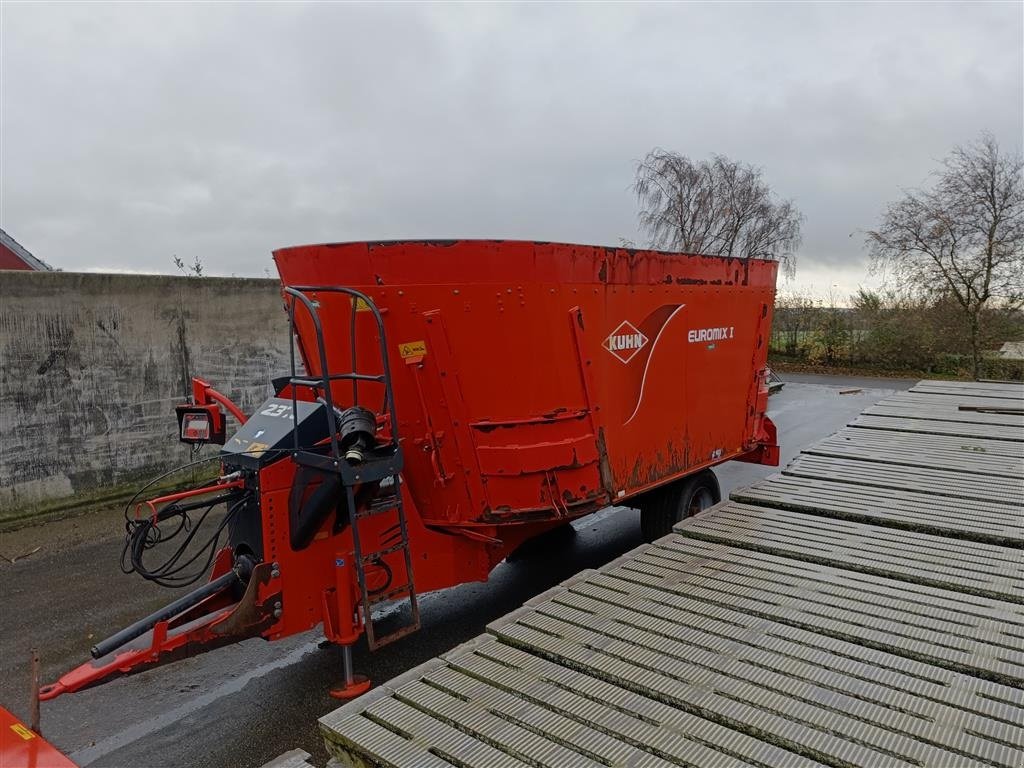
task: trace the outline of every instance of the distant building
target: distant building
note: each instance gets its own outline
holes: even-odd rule
[[[20,270],[53,271],[53,268],[34,256],[26,249],[0,228],[0,270]]]
[[[1004,343],[999,351],[999,357],[1012,360],[1024,360],[1024,341],[1012,341]]]

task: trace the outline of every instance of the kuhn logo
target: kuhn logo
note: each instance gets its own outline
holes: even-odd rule
[[[603,341],[603,346],[623,363],[628,363],[649,341],[647,337],[628,321],[624,321]]]
[[[688,333],[688,342],[693,343],[710,342],[734,338],[734,327],[730,326],[728,327],[721,327],[698,329],[691,329]]]

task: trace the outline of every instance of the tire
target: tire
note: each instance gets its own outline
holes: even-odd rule
[[[644,541],[651,542],[670,534],[674,525],[682,520],[709,508],[721,500],[719,484],[713,472],[709,469],[693,475],[673,482],[649,494],[641,505],[641,529]]]

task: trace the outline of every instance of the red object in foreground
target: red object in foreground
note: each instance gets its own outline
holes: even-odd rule
[[[778,465],[775,427],[767,416],[767,354],[777,266],[774,262],[550,243],[495,241],[413,241],[304,246],[275,251],[287,318],[295,342],[293,371],[274,381],[275,394],[248,417],[206,382],[195,380],[193,403],[179,407],[179,431],[183,442],[222,442],[223,493],[230,512],[229,542],[220,552],[209,583],[96,646],[90,661],[41,691],[44,700],[250,636],[277,639],[322,625],[326,639],[346,647],[344,682],[334,695],[350,696],[369,684],[352,670],[350,646],[365,634],[371,650],[419,628],[418,594],[487,578],[492,568],[525,541],[613,503],[639,506],[650,531],[668,532],[673,519],[666,512],[693,513],[698,479],[705,478],[701,503],[719,492],[707,469],[730,459]],[[149,504],[153,525],[175,526],[182,505],[195,504],[191,493],[177,493]],[[397,602],[408,610],[383,612],[402,623],[396,631],[374,607]],[[227,438],[222,405],[243,425]]]
[[[76,768],[75,764],[4,708],[0,707],[0,768]]]

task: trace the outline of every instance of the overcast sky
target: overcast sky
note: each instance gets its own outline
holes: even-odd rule
[[[990,129],[1007,149],[1020,151],[1024,124],[1024,3],[536,5],[175,4],[1,3],[1,227],[39,257],[64,270],[173,271],[172,256],[200,258],[209,273],[261,276],[272,270],[271,249],[308,242],[411,237],[501,237],[609,244],[639,239],[630,187],[635,161],[656,145],[702,159],[714,151],[760,166],[777,193],[794,200],[806,217],[795,285],[817,291],[852,291],[867,276],[861,231],[874,225],[882,206],[903,188],[921,184],[951,147]]]

